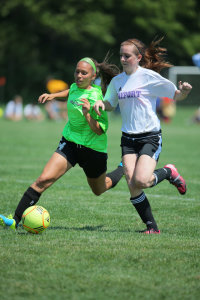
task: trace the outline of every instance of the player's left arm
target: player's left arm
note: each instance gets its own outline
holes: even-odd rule
[[[192,88],[192,86],[187,82],[183,82],[182,84],[182,81],[179,81],[179,89],[177,90],[176,91],[173,99],[176,101],[183,100],[186,98],[187,98],[188,94],[191,92]]]
[[[50,101],[56,98],[56,97],[61,98],[65,98],[67,101],[69,93],[69,89],[56,93],[52,93],[52,94],[45,93],[39,96],[38,101],[40,103],[45,103],[46,101]]]
[[[79,100],[83,103],[78,105],[81,105],[82,107],[83,114],[90,127],[92,130],[93,131],[98,135],[104,134],[103,133],[103,131],[98,121],[92,118],[91,114],[90,113],[90,101],[89,103],[88,99],[83,98]]]

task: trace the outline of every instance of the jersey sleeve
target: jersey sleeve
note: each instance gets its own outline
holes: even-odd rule
[[[108,119],[107,112],[105,111],[101,111],[101,116],[96,115],[98,116],[95,118],[98,122],[100,126],[104,133],[107,131],[108,127]]]
[[[154,78],[151,83],[151,94],[157,97],[167,97],[173,99],[177,88],[172,82],[165,78],[161,76],[159,77],[161,78]]]
[[[98,121],[99,124],[104,133],[107,131],[108,127],[108,119],[107,112],[101,110],[101,116],[100,116],[96,113],[92,107],[91,106],[90,114],[93,119],[97,121]],[[93,93],[93,101],[96,102],[98,100],[103,100],[103,97],[101,89],[100,90],[98,86],[98,90],[96,90],[96,93]]]
[[[117,108],[118,102],[118,95],[115,87],[114,80],[112,79],[109,85],[108,85],[106,93],[104,97],[104,101],[108,101],[111,105],[111,106],[115,108],[116,106]]]

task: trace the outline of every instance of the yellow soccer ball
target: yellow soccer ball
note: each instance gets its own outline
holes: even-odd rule
[[[44,207],[36,205],[30,207],[25,210],[22,216],[22,224],[24,229],[29,232],[34,234],[38,234],[43,232],[50,224],[50,217],[49,213]]]

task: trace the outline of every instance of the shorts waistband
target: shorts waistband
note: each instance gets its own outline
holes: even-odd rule
[[[122,136],[128,137],[131,138],[141,138],[151,136],[160,134],[162,132],[161,129],[158,131],[147,132],[136,134],[130,134],[123,132],[122,131]]]

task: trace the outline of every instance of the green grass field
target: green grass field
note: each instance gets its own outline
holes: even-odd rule
[[[186,195],[181,196],[174,186],[165,181],[154,188],[146,190],[156,220],[161,231],[161,235],[141,235],[135,231],[145,228],[131,204],[128,190],[124,177],[117,187],[98,197],[92,194],[89,188],[83,171],[77,166],[64,176],[42,195],[38,204],[44,206],[49,212],[51,216],[51,226],[41,235],[30,234],[21,228],[16,232],[0,228],[0,299],[70,299],[74,300],[127,299],[154,299],[187,300],[200,299],[200,221],[200,201],[199,197],[200,179],[200,126],[190,123],[194,108],[178,108],[176,117],[171,124],[163,124],[163,147],[158,166],[159,168],[167,163],[175,163],[187,181],[188,191]],[[64,122],[56,122],[44,121],[38,123],[23,121],[14,123],[0,119],[0,213],[5,214],[13,213],[22,195],[27,188],[38,176],[47,161],[56,148],[62,133]],[[120,118],[110,115],[110,127],[108,132],[109,148],[108,172],[114,169],[120,161]]]

